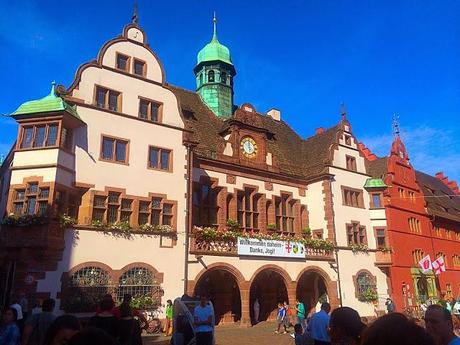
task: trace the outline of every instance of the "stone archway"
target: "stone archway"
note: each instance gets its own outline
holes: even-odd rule
[[[197,278],[197,281],[194,288],[194,295],[205,294],[209,297],[213,304],[215,313],[216,324],[236,322],[241,320],[242,313],[241,306],[241,296],[238,278],[229,270],[223,267],[216,266],[207,270]]]
[[[278,267],[269,265],[262,267],[256,272],[251,280],[249,300],[250,310],[250,317],[253,324],[261,321],[272,320],[276,319],[277,305],[280,302],[289,302],[289,292],[288,290],[290,282],[289,276],[285,271]],[[254,306],[256,300],[258,301],[260,311],[258,321],[255,317]]]
[[[309,267],[302,271],[297,278],[296,298],[303,302],[306,310],[307,314],[320,302],[328,301],[332,307],[338,306],[339,302],[337,298],[337,287],[335,282],[332,282],[328,275],[324,271],[317,267]]]

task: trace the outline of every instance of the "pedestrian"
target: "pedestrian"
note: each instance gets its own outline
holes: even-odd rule
[[[290,328],[291,326],[292,309],[289,305],[287,301],[284,302],[284,307],[286,311],[285,321],[284,323],[286,328]]]
[[[29,305],[28,300],[24,292],[21,292],[20,295],[19,302],[18,302],[21,307],[21,308],[23,315],[23,320],[26,321],[29,315]]]
[[[106,299],[102,299],[100,303],[100,313],[90,318],[89,326],[95,327],[103,330],[116,340],[118,333],[118,319],[113,315],[112,310],[114,306],[113,301]]]
[[[424,329],[408,319],[404,314],[395,312],[395,313],[386,314],[382,316],[369,325],[363,332],[361,338],[361,345],[435,345],[434,341],[432,338]]]
[[[106,300],[111,302],[112,303],[114,307],[112,308],[111,312],[115,317],[120,318],[120,312],[118,308],[116,307],[115,306],[115,301],[113,300],[113,296],[110,294],[105,294],[102,299],[102,300]],[[96,315],[97,315],[102,312],[100,305],[100,303],[96,308]]]
[[[133,310],[130,305],[126,303],[122,303],[119,308],[120,312],[120,316],[118,334],[118,343],[121,345],[142,345],[142,340],[141,335],[142,331],[141,329],[139,320],[133,317]]]
[[[331,342],[328,332],[329,322],[330,317],[329,314],[331,308],[328,302],[322,303],[320,311],[314,314],[311,319],[309,323],[308,328],[310,334],[314,341],[314,345],[329,345]]]
[[[20,345],[20,332],[19,328],[16,323],[17,321],[17,309],[10,307],[6,308],[3,314],[2,324],[0,328],[0,345]]]
[[[41,345],[58,345],[67,344],[70,339],[76,334],[80,331],[81,327],[79,320],[74,315],[66,314],[60,316],[55,319],[49,327],[44,337],[43,343],[38,343]]]
[[[298,322],[302,327],[305,333],[307,329],[306,318],[305,307],[303,303],[298,298],[296,301],[297,323]]]
[[[260,304],[258,298],[256,298],[253,305],[253,310],[254,324],[257,324],[259,322],[260,312]]]
[[[88,327],[75,334],[69,341],[66,345],[116,345],[116,341],[104,331],[98,328],[92,327]]]
[[[388,297],[386,300],[385,305],[386,305],[387,313],[390,313],[395,312],[395,305],[392,299]]]
[[[18,301],[18,299],[13,299],[12,303],[10,306],[10,307],[15,309],[17,313],[17,318],[16,323],[20,330],[20,332],[22,332],[24,325],[23,313],[22,308]]]
[[[294,327],[294,332],[293,336],[295,341],[295,345],[307,345],[308,343],[308,339],[309,339],[307,335],[304,331],[301,324],[296,324]]]
[[[132,310],[133,316],[139,319],[141,325],[141,329],[148,329],[148,321],[143,313],[139,310],[135,308],[130,309]],[[126,305],[131,306],[132,299],[132,295],[128,294],[123,295],[123,300],[119,307],[115,308],[114,313],[115,316],[120,317],[120,310],[121,306],[125,304]]]
[[[287,333],[286,325],[285,324],[286,310],[283,303],[278,303],[277,322],[277,328],[275,331],[276,334],[279,334],[280,332],[281,325],[283,325],[284,329],[283,335]]]
[[[361,320],[360,316],[356,310],[348,307],[340,307],[331,312],[329,324],[329,333],[332,345],[359,345],[361,342],[361,335],[366,326]]]
[[[26,320],[21,342],[22,345],[42,345],[44,341],[45,335],[48,329],[55,319],[53,312],[55,305],[55,300],[50,298],[43,301],[42,312],[32,315]]]
[[[214,316],[213,313],[213,309],[210,304],[208,304],[207,298],[203,293],[200,297],[200,304],[194,308],[194,320],[196,341],[196,345],[213,345],[213,320]]]
[[[435,340],[437,345],[460,345],[460,339],[454,334],[452,316],[449,311],[445,308],[439,305],[432,305],[427,308],[425,315],[425,322],[427,331]]]
[[[164,330],[165,336],[169,336],[172,334],[173,328],[172,330],[173,320],[173,310],[172,301],[169,299],[166,304],[166,312],[165,310],[166,318],[165,326]]]

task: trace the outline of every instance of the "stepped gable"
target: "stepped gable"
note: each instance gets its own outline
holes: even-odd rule
[[[458,222],[460,222],[460,197],[453,192],[449,187],[445,185],[442,181],[435,177],[419,171],[416,171],[416,175],[418,184],[422,190],[425,197],[426,206],[429,214]]]
[[[304,140],[287,124],[282,120],[278,121],[267,115],[256,112],[252,115],[258,117],[248,125],[262,129],[268,133],[267,148],[277,162],[280,173],[295,177],[310,178],[326,173],[332,157],[331,152],[332,146],[337,143],[337,132],[342,129],[340,124]],[[232,121],[245,122],[244,118],[234,117],[227,119],[218,118],[207,106],[196,92],[191,91],[172,85],[166,85],[170,90],[174,92],[181,107],[185,123],[187,129],[193,132],[188,139],[198,143],[195,152],[199,156],[216,160],[216,151],[218,147],[222,147],[224,143],[221,133],[227,129]]]
[[[378,158],[374,160],[370,161],[367,162],[368,172],[368,174],[372,176],[374,178],[384,178],[387,173],[388,169],[388,157],[381,157],[383,158]]]

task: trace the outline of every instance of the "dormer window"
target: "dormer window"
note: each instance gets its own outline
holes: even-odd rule
[[[145,61],[139,60],[141,59],[134,59],[134,63],[133,70],[134,74],[145,77],[146,73],[146,65]]]
[[[129,60],[130,60],[129,56],[127,56],[123,54],[117,53],[116,60],[116,68],[124,71],[129,72]]]
[[[213,70],[210,70],[208,73],[208,82],[214,82],[215,80],[215,74]]]
[[[221,82],[225,84],[227,83],[227,74],[224,72],[222,72],[221,75]]]

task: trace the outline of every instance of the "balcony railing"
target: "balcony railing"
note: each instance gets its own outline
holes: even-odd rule
[[[190,240],[190,253],[197,255],[231,256],[238,256],[237,240],[236,238],[220,239],[202,239],[192,233]],[[333,250],[329,250],[317,248],[313,248],[305,247],[305,256],[307,260],[317,260],[334,261]]]

